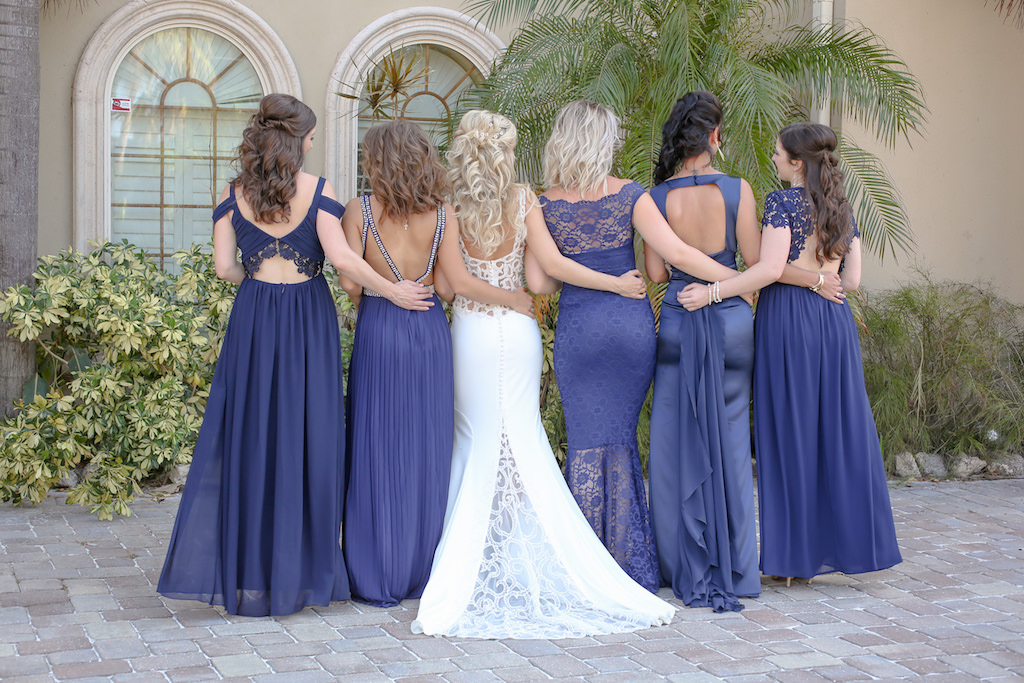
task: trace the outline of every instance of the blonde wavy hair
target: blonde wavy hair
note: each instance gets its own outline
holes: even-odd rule
[[[515,169],[511,153],[517,142],[517,129],[509,119],[499,114],[483,110],[473,110],[463,115],[447,155],[452,203],[458,214],[462,236],[467,243],[472,243],[485,257],[489,257],[507,238],[504,226],[509,224],[517,234],[526,227],[519,216],[519,204],[523,186],[515,182]]]
[[[586,100],[576,100],[563,107],[557,116],[550,136],[544,148],[542,163],[545,186],[577,191],[582,194],[598,189],[611,171],[614,154],[621,145],[620,120],[612,110],[600,104]]]

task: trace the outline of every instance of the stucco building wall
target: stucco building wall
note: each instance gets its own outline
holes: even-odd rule
[[[1002,296],[1024,305],[1024,213],[1020,207],[1024,192],[1024,32],[1003,21],[990,4],[977,0],[845,0],[845,16],[870,27],[903,59],[922,84],[929,112],[923,136],[899,142],[892,152],[868,145],[863,130],[849,120],[843,122],[843,130],[882,157],[901,193],[914,230],[917,247],[913,256],[887,257],[883,263],[873,256],[866,257],[863,284],[867,288],[888,288],[900,281],[916,277],[910,270],[917,265],[927,270],[935,279],[991,283]]]

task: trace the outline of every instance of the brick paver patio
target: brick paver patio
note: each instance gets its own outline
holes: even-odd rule
[[[342,602],[281,618],[234,618],[213,607],[161,598],[154,591],[179,497],[160,501],[139,497],[130,518],[102,522],[56,493],[35,507],[0,506],[0,678],[5,682],[68,680],[133,681],[253,680],[258,681],[603,681],[849,681],[862,680],[1009,681],[1024,678],[1024,479],[964,482],[917,482],[890,490],[905,562],[893,569],[855,577],[830,575],[789,587],[765,578],[763,594],[739,613],[716,615],[705,609],[680,609],[671,625],[633,633],[567,640],[493,641],[447,639],[413,635],[408,628],[417,608],[414,600],[389,610]]]

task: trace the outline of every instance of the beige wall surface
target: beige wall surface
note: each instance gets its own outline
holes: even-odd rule
[[[87,44],[100,25],[130,0],[97,0],[87,3],[68,3],[68,7],[43,17],[40,26],[41,57],[39,254],[55,253],[72,243],[72,96],[76,69]],[[325,1],[314,3],[280,2],[276,0],[242,0],[244,4],[272,27],[291,54],[301,81],[303,100],[317,112],[321,131],[324,124],[324,104],[327,93],[337,90],[337,84],[330,83],[332,72],[341,53],[356,34],[373,21],[393,11],[424,5],[413,0],[383,0],[371,3]],[[325,162],[322,143],[307,158],[306,171],[324,174]],[[462,0],[436,0],[431,5],[465,12]],[[508,39],[508,30],[497,32],[504,41]]]
[[[930,272],[933,279],[992,283],[999,294],[1017,303],[1024,303],[1024,213],[1021,200],[1024,196],[1024,115],[1024,33],[1000,18],[990,4],[975,0],[845,0],[846,17],[872,28],[908,65],[910,70],[922,83],[929,112],[923,135],[899,142],[892,152],[868,145],[864,131],[847,119],[843,131],[880,155],[901,192],[918,245],[913,256],[887,257],[882,264],[873,256],[866,257],[863,284],[867,289],[884,288],[915,277],[911,269],[917,264]]]

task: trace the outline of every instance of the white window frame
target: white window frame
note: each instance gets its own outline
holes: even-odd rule
[[[283,42],[267,23],[250,9],[234,0],[133,0],[110,16],[93,35],[84,51],[75,76],[73,98],[73,247],[78,250],[88,250],[90,241],[103,242],[111,238],[110,98],[113,79],[124,58],[140,41],[162,30],[180,27],[200,28],[219,35],[237,47],[249,61],[255,70],[265,93],[278,92],[287,93],[301,99],[301,85],[295,64]]]
[[[392,49],[426,43],[442,46],[462,55],[484,76],[488,74],[493,62],[505,48],[505,43],[481,23],[457,11],[439,7],[417,7],[396,11],[379,18],[360,31],[338,57],[329,82],[325,102],[326,121],[330,122],[325,131],[325,159],[326,175],[343,201],[355,195],[357,186],[358,115],[360,100],[338,96],[338,91],[357,97],[361,95],[366,77],[375,62]]]

